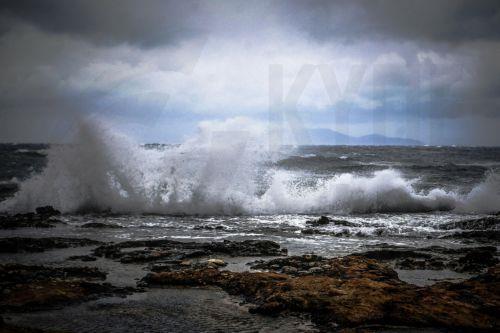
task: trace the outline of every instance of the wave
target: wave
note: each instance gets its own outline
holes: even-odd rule
[[[487,213],[500,211],[500,176],[492,172],[487,175],[485,180],[466,194],[436,188],[425,192],[417,192],[414,187],[418,179],[406,179],[399,171],[392,169],[377,171],[369,176],[361,176],[350,173],[341,174],[311,182],[300,172],[288,171],[277,168],[275,163],[282,155],[269,150],[265,143],[266,133],[261,127],[243,118],[238,118],[220,122],[205,122],[200,125],[198,134],[181,145],[164,148],[160,150],[140,146],[125,136],[114,132],[108,127],[91,122],[85,122],[80,126],[77,143],[70,145],[59,145],[49,148],[47,166],[41,173],[21,183],[15,196],[1,203],[0,210],[12,212],[33,211],[37,206],[50,205],[66,213],[83,212],[95,212],[223,215],[305,213],[426,212],[444,210],[452,210],[465,213]]]

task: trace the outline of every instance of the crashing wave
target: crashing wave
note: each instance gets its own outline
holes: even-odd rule
[[[406,180],[399,171],[392,169],[377,171],[369,176],[361,176],[350,173],[339,174],[313,183],[304,181],[305,175],[299,172],[285,171],[272,166],[280,154],[270,151],[265,142],[268,137],[260,127],[242,118],[236,118],[221,123],[207,122],[200,124],[199,134],[180,145],[159,149],[151,149],[138,145],[125,136],[114,132],[104,126],[88,122],[81,124],[76,144],[52,146],[48,152],[48,163],[43,172],[21,183],[20,188],[14,197],[2,203],[0,210],[13,212],[30,211],[39,206],[50,205],[64,212],[105,211],[120,213],[139,213],[223,215],[305,213],[424,212],[442,210],[452,210],[468,213],[483,213],[500,211],[500,176],[494,173],[488,174],[485,180],[466,194],[436,188],[425,192],[417,192],[414,186],[418,179]]]

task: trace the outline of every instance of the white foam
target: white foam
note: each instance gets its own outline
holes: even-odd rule
[[[405,179],[397,170],[389,169],[376,172],[370,176],[362,176],[346,173],[319,182],[312,186],[301,181],[304,175],[269,167],[277,156],[265,145],[267,137],[261,126],[242,118],[237,118],[222,122],[211,122],[201,123],[199,134],[179,146],[158,150],[144,148],[122,135],[115,133],[105,126],[84,122],[80,128],[77,142],[73,145],[53,145],[48,152],[48,163],[43,172],[21,183],[20,189],[14,197],[2,203],[0,209],[14,212],[31,211],[38,206],[51,205],[64,212],[91,211],[107,211],[125,213],[200,214],[206,215],[223,214],[229,215],[256,214],[383,212],[420,212],[442,210],[453,210],[470,213],[500,212],[500,177],[492,172],[468,194],[462,195],[437,188],[427,192],[417,192],[414,188],[416,180]]]

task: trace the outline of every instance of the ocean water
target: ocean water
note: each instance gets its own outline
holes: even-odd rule
[[[314,253],[326,256],[338,256],[364,251],[385,244],[414,247],[438,246],[456,248],[483,245],[498,245],[495,240],[459,237],[459,229],[440,228],[445,223],[487,216],[500,211],[500,148],[438,147],[283,146],[276,151],[269,150],[266,133],[234,122],[225,126],[209,124],[201,126],[199,134],[178,145],[140,144],[103,126],[82,125],[73,144],[0,144],[0,213],[30,212],[39,206],[52,205],[63,213],[59,218],[67,224],[45,229],[25,228],[0,231],[0,237],[83,237],[105,241],[166,238],[182,241],[209,241],[263,239],[276,241],[292,255]],[[141,331],[162,332],[167,328],[173,332],[207,331],[316,332],[316,328],[308,318],[271,317],[251,315],[241,301],[218,290],[164,288],[135,294],[124,299],[106,298],[64,308],[27,314],[9,314],[8,320],[14,323],[36,327],[81,332],[133,332]],[[89,254],[89,247],[52,250],[40,253],[1,254],[0,262],[14,262],[26,264],[88,265],[68,260],[68,256]],[[91,264],[108,273],[107,282],[120,286],[134,286],[149,270],[141,265],[124,265],[102,257]],[[444,279],[455,280],[470,277],[449,270],[439,271],[398,270],[399,278],[410,283],[425,285]],[[220,257],[229,264],[225,269],[240,271],[249,269],[247,263],[259,258]],[[306,222],[316,218],[325,214],[336,222],[314,228],[320,233],[303,233],[312,227]],[[124,227],[104,229],[79,228],[86,222],[112,223]],[[411,328],[385,331],[412,332]]]
[[[27,144],[0,144],[0,211],[12,213],[33,211],[38,206],[51,205],[63,212],[67,227],[48,230],[17,230],[16,235],[74,235],[111,240],[146,238],[170,238],[182,240],[269,239],[277,241],[294,253],[313,252],[330,255],[351,253],[375,244],[386,243],[419,246],[429,245],[462,246],[474,241],[450,238],[456,230],[443,230],[438,227],[444,223],[485,216],[500,211],[500,147],[484,147],[288,146],[271,151],[262,132],[249,129],[234,131],[242,126],[233,123],[228,126],[202,125],[198,134],[179,145],[140,144],[103,126],[87,125],[81,126],[74,144],[61,145]],[[346,222],[319,227],[321,234],[303,234],[303,230],[309,228],[306,222],[321,215]],[[76,228],[88,221],[112,222],[127,228],[95,231]]]

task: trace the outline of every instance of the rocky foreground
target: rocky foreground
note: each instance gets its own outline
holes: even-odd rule
[[[167,239],[153,240],[137,240],[114,243],[100,242],[84,238],[47,237],[43,238],[9,237],[0,239],[0,253],[21,255],[68,248],[89,248],[87,254],[67,257],[67,263],[61,266],[23,265],[14,261],[0,264],[0,312],[4,318],[13,313],[28,313],[41,310],[55,309],[99,298],[114,296],[126,297],[133,293],[145,293],[158,288],[198,287],[219,288],[249,304],[251,314],[268,316],[307,315],[320,331],[361,331],[370,332],[389,327],[442,329],[448,331],[495,332],[500,329],[500,267],[495,246],[486,246],[451,249],[437,247],[411,248],[380,244],[364,252],[339,258],[327,258],[311,254],[299,256],[287,256],[287,251],[274,242],[265,240],[206,242],[180,242]],[[108,260],[125,269],[131,265],[140,265],[146,271],[136,287],[116,286],[106,282],[108,271],[85,266],[79,261],[92,262],[99,260]],[[476,275],[461,282],[442,282],[422,287],[402,281],[395,269],[416,270],[448,270]],[[59,223],[54,219],[58,211],[45,207],[34,213],[1,218],[0,223],[4,228],[21,227],[47,227]],[[244,272],[228,270],[226,257],[253,257]],[[42,332],[34,328],[23,328],[6,323],[2,320],[0,324],[0,332]],[[315,227],[334,222],[321,218],[309,224]],[[475,222],[489,227],[497,225],[498,220],[484,220]],[[87,224],[83,228],[107,228],[102,224]],[[474,222],[466,221],[464,226],[474,226]]]
[[[195,269],[152,273],[143,278],[147,286],[169,285],[196,286],[216,286],[234,295],[240,295],[247,301],[255,305],[251,311],[268,315],[274,315],[285,312],[303,312],[311,314],[313,321],[323,328],[332,329],[343,327],[352,328],[369,325],[421,327],[433,327],[472,330],[495,330],[500,328],[500,265],[495,265],[484,274],[460,283],[439,283],[429,287],[418,287],[399,280],[396,271],[374,260],[359,256],[327,259],[310,255],[274,260],[256,266],[274,269],[282,272],[237,272],[221,271],[213,268]]]

